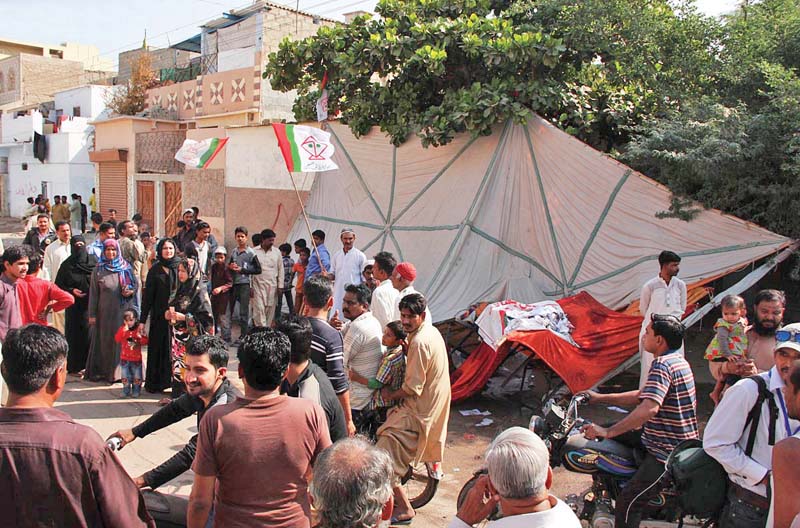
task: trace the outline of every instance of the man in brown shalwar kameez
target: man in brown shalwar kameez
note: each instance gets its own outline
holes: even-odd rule
[[[439,331],[432,325],[424,325],[427,303],[422,295],[416,293],[405,296],[399,303],[403,329],[408,333],[408,346],[405,380],[401,388],[394,392],[386,388],[382,389],[386,400],[402,399],[401,403],[390,412],[385,423],[377,432],[377,445],[387,451],[392,458],[394,473],[394,523],[414,518],[415,513],[398,480],[407,472],[409,464],[442,461],[446,439],[451,397],[448,361],[445,343]]]

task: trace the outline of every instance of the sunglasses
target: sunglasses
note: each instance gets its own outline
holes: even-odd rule
[[[791,341],[800,343],[800,331],[792,330],[776,330],[775,335],[776,341],[781,342],[786,342]]]

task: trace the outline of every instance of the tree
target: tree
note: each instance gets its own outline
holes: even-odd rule
[[[376,9],[382,18],[359,17],[349,25],[321,28],[316,36],[299,41],[284,40],[276,53],[271,54],[264,75],[277,90],[299,90],[294,109],[298,120],[312,119],[320,79],[328,72],[329,111],[339,113],[357,136],[377,124],[398,145],[413,133],[421,137],[424,145],[440,145],[449,142],[456,133],[468,131],[474,135],[490,134],[493,125],[511,118],[522,122],[535,111],[593,145],[608,150],[626,138],[626,127],[638,124],[643,117],[675,105],[689,88],[702,91],[712,80],[696,74],[714,59],[709,49],[717,27],[687,7],[684,13],[676,13],[666,0],[586,0],[578,3],[573,0],[380,0]]]
[[[113,92],[106,104],[115,114],[124,115],[136,115],[144,110],[147,97],[147,90],[156,87],[159,83],[152,68],[150,55],[143,47],[142,51],[131,64],[131,76],[128,82]]]

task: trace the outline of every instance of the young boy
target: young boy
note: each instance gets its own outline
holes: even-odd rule
[[[230,291],[233,287],[233,277],[226,263],[227,252],[224,246],[218,246],[214,253],[214,261],[211,267],[210,273],[211,277],[211,298],[212,312],[216,327],[217,333],[225,342],[230,344],[231,340],[231,327],[228,312],[228,306],[230,299]]]
[[[306,269],[310,255],[310,251],[307,247],[296,249],[298,256],[298,261],[293,266],[293,272],[297,274],[297,279],[295,289],[295,309],[297,314],[302,314],[303,302],[303,286]],[[295,248],[297,248],[297,243],[295,243]]]
[[[375,377],[368,379],[354,371],[350,370],[349,375],[352,381],[367,386],[374,391],[367,407],[368,416],[363,422],[361,432],[374,437],[378,427],[385,422],[388,410],[398,404],[398,400],[385,401],[380,393],[384,386],[395,392],[403,385],[406,367],[405,351],[407,334],[403,329],[400,321],[394,321],[387,324],[383,331],[382,343],[386,348]]]
[[[288,309],[290,315],[295,313],[292,298],[292,281],[294,277],[294,268],[295,262],[291,257],[292,245],[285,243],[278,246],[282,256],[282,262],[284,270],[284,283],[280,291],[276,308],[276,317],[280,317],[282,306],[282,301],[285,296]]]
[[[141,334],[136,312],[132,310],[125,310],[123,314],[123,323],[115,335],[115,341],[121,344],[120,364],[123,388],[123,396],[139,397],[141,393],[142,377],[142,357],[141,346],[148,344],[148,338]]]

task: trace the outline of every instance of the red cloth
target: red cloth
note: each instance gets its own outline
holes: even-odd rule
[[[74,304],[74,297],[51,282],[34,276],[26,276],[23,280],[17,281],[17,288],[21,320],[23,325],[33,323],[48,326],[46,318],[40,318],[40,314],[47,308],[51,301],[55,301],[51,308],[52,312],[59,312],[66,309]]]
[[[115,335],[115,341],[120,343],[120,360],[136,362],[142,362],[141,346],[148,344],[148,338],[140,333],[139,329],[133,330],[129,330],[126,324],[123,324],[118,330]]]
[[[451,376],[453,402],[460,401],[479,392],[508,354],[512,344],[521,344],[526,354],[535,354],[563,379],[573,393],[590,388],[602,379],[604,375],[620,365],[638,351],[638,343],[642,320],[642,316],[620,313],[607,308],[585,292],[557,301],[575,327],[572,336],[580,348],[575,347],[550,331],[522,331],[510,333],[496,352],[484,343],[468,357],[466,361]]]

